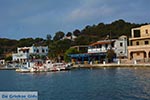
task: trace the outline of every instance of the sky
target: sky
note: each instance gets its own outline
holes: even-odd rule
[[[42,38],[46,38],[47,34],[51,34],[53,37],[57,31],[62,31],[65,33],[69,32],[73,32],[76,29],[82,30],[85,26],[90,25],[101,23],[101,22],[106,23],[110,23],[116,20],[121,19],[122,19],[128,22],[135,23],[150,23],[150,0],[0,0],[0,38],[18,39],[25,38],[35,38],[39,37]]]

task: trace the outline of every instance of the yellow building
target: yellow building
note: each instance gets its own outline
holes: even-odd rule
[[[149,61],[150,59],[150,25],[146,25],[136,28],[132,28],[131,31],[131,38],[129,38],[128,54],[128,58],[131,60],[132,59],[136,60],[140,60]]]

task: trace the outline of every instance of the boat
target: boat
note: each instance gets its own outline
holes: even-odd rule
[[[20,68],[16,69],[16,72],[24,72],[22,73],[29,72],[46,72],[57,71],[70,70],[71,68],[71,64],[61,63],[55,63],[50,60],[46,60],[46,61],[44,64],[43,61],[39,60],[41,61],[37,61],[30,63],[32,64],[26,63],[29,64],[25,66],[27,67],[18,67]]]
[[[52,61],[48,60],[47,59],[45,66],[47,67],[48,71],[58,71],[67,70],[71,69],[71,65],[70,64],[62,63],[53,63]]]
[[[14,66],[18,66],[16,70],[16,72],[19,72],[26,73],[30,72],[29,65],[30,64],[26,62],[21,64],[16,65]]]
[[[16,69],[16,73],[17,72],[27,73],[31,71],[27,68],[27,67],[24,67]]]

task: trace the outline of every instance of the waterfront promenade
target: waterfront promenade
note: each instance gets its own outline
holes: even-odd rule
[[[73,70],[75,68],[118,68],[131,67],[131,68],[134,67],[132,68],[138,67],[142,67],[140,68],[145,67],[149,67],[150,69],[150,63],[105,63],[101,64],[73,64],[72,68],[73,66]],[[14,70],[17,68],[12,67],[0,66],[0,70]]]
[[[16,70],[16,68],[12,67],[0,67],[0,70]]]
[[[116,62],[108,63],[105,62],[105,61],[102,63],[97,63],[97,61],[88,63],[80,64],[75,64],[74,63],[73,68],[79,68],[77,67],[84,68],[99,68],[112,67],[116,68],[115,67],[117,68],[118,66],[119,68],[124,67],[150,67],[150,60],[147,61],[143,60],[145,61],[135,60],[121,59]]]
[[[73,68],[110,68],[108,67],[112,68],[110,67],[116,68],[114,67],[118,68],[117,67],[121,68],[126,67],[150,67],[150,63],[140,64],[121,64],[113,63],[109,63],[107,64],[79,64],[73,65]]]

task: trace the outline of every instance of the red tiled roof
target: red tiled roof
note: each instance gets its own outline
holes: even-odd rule
[[[24,51],[29,50],[29,48],[22,48],[18,51]]]
[[[114,41],[100,41],[90,44],[92,46],[102,44],[109,44],[113,42]]]

